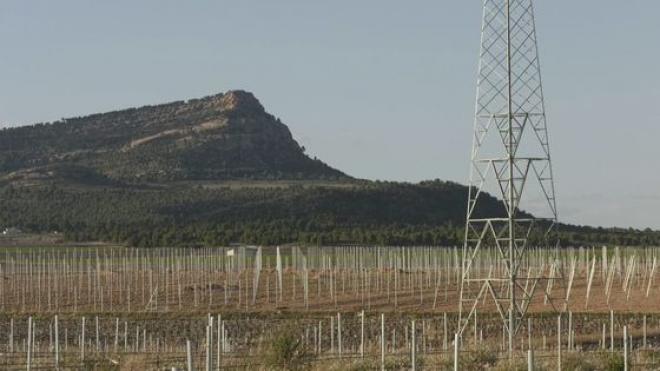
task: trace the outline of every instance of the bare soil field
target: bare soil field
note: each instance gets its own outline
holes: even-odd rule
[[[186,369],[189,356],[196,369],[215,368],[254,369],[382,369],[405,369],[420,361],[418,369],[452,369],[454,337],[458,327],[461,270],[458,250],[450,248],[425,248],[347,247],[270,249],[245,247],[230,248],[137,250],[112,247],[47,248],[24,249],[8,248],[0,252],[0,360],[1,369],[24,369],[30,362],[32,369],[121,369]],[[539,279],[529,309],[529,322],[522,323],[516,338],[516,353],[511,360],[504,349],[506,330],[491,297],[486,296],[477,303],[476,314],[460,337],[459,353],[464,369],[513,367],[515,362],[526,365],[526,350],[534,349],[537,365],[556,369],[559,349],[564,352],[563,361],[569,363],[575,354],[584,354],[597,369],[608,362],[619,362],[623,345],[623,330],[627,331],[628,361],[641,369],[655,369],[655,350],[660,344],[660,301],[655,280],[656,248],[620,250],[565,249],[558,258],[543,251],[532,252],[527,270],[546,277],[554,270],[556,279]],[[500,268],[485,255],[475,275],[491,276]],[[480,288],[473,282],[465,291],[474,292]],[[294,359],[277,358],[285,353]]]

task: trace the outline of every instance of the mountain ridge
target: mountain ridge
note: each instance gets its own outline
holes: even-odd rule
[[[108,181],[133,182],[195,180],[261,179],[349,179],[346,174],[306,155],[303,147],[297,143],[286,125],[269,113],[252,93],[240,90],[231,90],[227,92],[200,98],[119,110],[69,118],[49,123],[7,128],[0,131],[0,176],[6,180],[33,176],[32,172],[41,174],[39,178],[56,177],[59,169],[69,167],[84,169],[96,178]]]

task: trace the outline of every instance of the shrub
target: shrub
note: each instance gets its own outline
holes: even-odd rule
[[[400,370],[411,369],[411,361],[409,357],[387,357],[385,361],[385,370]]]
[[[497,363],[497,354],[491,350],[485,349],[478,349],[478,350],[462,353],[459,357],[459,365],[461,370],[465,370],[469,371],[474,370],[476,371],[490,368]]]
[[[345,359],[344,360],[334,359],[335,360],[330,360],[316,363],[312,368],[313,370],[324,371],[365,371],[380,370],[380,360],[377,361],[372,359],[359,359],[355,360]]]
[[[494,352],[483,348],[471,353],[471,357],[472,362],[478,365],[483,367],[492,366],[497,363],[497,354]]]
[[[562,370],[571,371],[595,371],[598,369],[590,359],[585,354],[575,353],[570,353],[563,356],[562,361]]]
[[[304,369],[306,365],[312,359],[312,353],[308,351],[302,339],[298,336],[298,332],[296,328],[292,326],[286,326],[276,330],[268,346],[266,361],[267,366],[271,369],[298,370]]]
[[[521,359],[517,358],[513,360],[509,360],[508,358],[504,358],[497,362],[493,368],[494,371],[524,371],[528,370],[526,361]]]
[[[623,355],[617,352],[613,353],[607,352],[601,352],[598,358],[600,362],[601,367],[598,368],[607,371],[617,371],[624,370],[624,359]]]
[[[368,360],[357,360],[348,365],[347,367],[343,368],[343,370],[352,371],[368,371],[381,368],[379,362],[377,365],[374,361]]]

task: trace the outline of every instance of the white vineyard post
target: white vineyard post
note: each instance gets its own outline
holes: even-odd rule
[[[227,347],[226,344],[226,335],[225,326],[225,322],[223,319],[222,324],[222,331],[221,329],[222,335],[222,351],[223,353],[226,352]]]
[[[10,324],[9,343],[9,352],[12,353],[14,352],[14,321],[13,316],[10,320]]]
[[[95,327],[96,333],[95,331],[96,337],[96,352],[99,353],[100,351],[100,343],[99,324],[99,317],[97,316],[95,316]]]
[[[454,371],[459,371],[459,337],[458,333],[455,333],[454,336]]]
[[[623,326],[623,345],[624,371],[628,371],[628,343],[627,330],[627,326]]]
[[[614,352],[614,317],[613,310],[610,310],[610,352]]]
[[[335,352],[334,343],[334,333],[335,329],[334,324],[334,316],[330,316],[330,353],[334,353]]]
[[[561,316],[558,316],[557,321],[557,359],[558,371],[562,371],[562,357],[561,350],[562,346],[561,339]]]
[[[115,329],[114,346],[114,350],[115,354],[118,350],[119,334],[119,319],[120,318],[116,317],[115,324]]]
[[[338,350],[339,356],[341,359],[342,355],[342,340],[341,321],[341,313],[337,313],[337,330]]]
[[[223,321],[221,316],[219,313],[217,316],[217,325],[216,323],[217,331],[217,350],[216,348],[217,354],[217,363],[216,367],[218,371],[222,368],[222,333],[221,335],[222,329],[222,325]]]
[[[412,371],[416,371],[416,347],[415,320],[412,320],[411,327],[411,361]]]
[[[477,320],[478,316],[477,311],[475,308],[474,315],[474,324],[473,328],[474,344],[474,349],[477,349],[478,345],[477,336],[477,324],[478,326]]]
[[[532,317],[527,317],[527,349],[530,350],[532,349]]]
[[[364,358],[364,333],[365,317],[365,313],[363,309],[360,316],[361,318],[361,324],[360,343],[360,357],[363,358]]]
[[[547,338],[545,334],[545,332],[542,337],[542,346],[543,350],[547,350]]]
[[[385,334],[385,315],[381,313],[381,371],[385,371],[385,343],[386,339]]]
[[[647,346],[647,317],[646,313],[643,317],[643,348],[645,349]]]
[[[59,330],[58,317],[59,316],[55,315],[54,320],[55,343],[54,345],[55,353],[55,366],[58,371],[59,369]]]
[[[81,361],[84,361],[85,355],[85,318],[83,315],[81,324],[80,351],[80,355]]]
[[[211,350],[212,344],[211,335],[212,331],[208,324],[207,323],[206,330],[206,346],[205,371],[211,371]]]
[[[446,351],[448,350],[448,327],[447,314],[445,311],[443,314],[443,350]]]
[[[33,328],[32,323],[33,321],[31,315],[28,319],[28,325],[27,346],[27,371],[31,371],[32,351],[33,344],[32,340],[33,338],[32,334]]]
[[[321,354],[322,350],[322,321],[318,321],[317,334],[317,342],[316,349],[317,349],[316,353],[319,355]]]
[[[568,352],[573,350],[572,333],[573,324],[572,323],[572,313],[570,310],[568,313],[568,327],[567,348]]]
[[[187,340],[186,343],[186,351],[187,367],[187,371],[193,371],[192,353],[191,344],[190,340]]]

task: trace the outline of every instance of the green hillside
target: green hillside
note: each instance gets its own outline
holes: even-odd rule
[[[31,186],[6,186],[0,189],[0,225],[9,225],[35,232],[62,231],[68,239],[75,241],[102,241],[123,243],[134,246],[175,246],[226,245],[230,243],[279,244],[294,242],[318,244],[350,243],[400,245],[456,245],[462,242],[467,189],[461,185],[438,181],[415,184],[363,182],[339,182],[313,183],[308,181],[272,183],[254,181],[245,184],[207,183],[178,184],[143,187],[88,187],[53,185]],[[660,244],[660,233],[560,225],[559,229],[563,244],[608,244],[631,245]],[[501,202],[487,195],[486,202],[491,212],[502,212]]]

